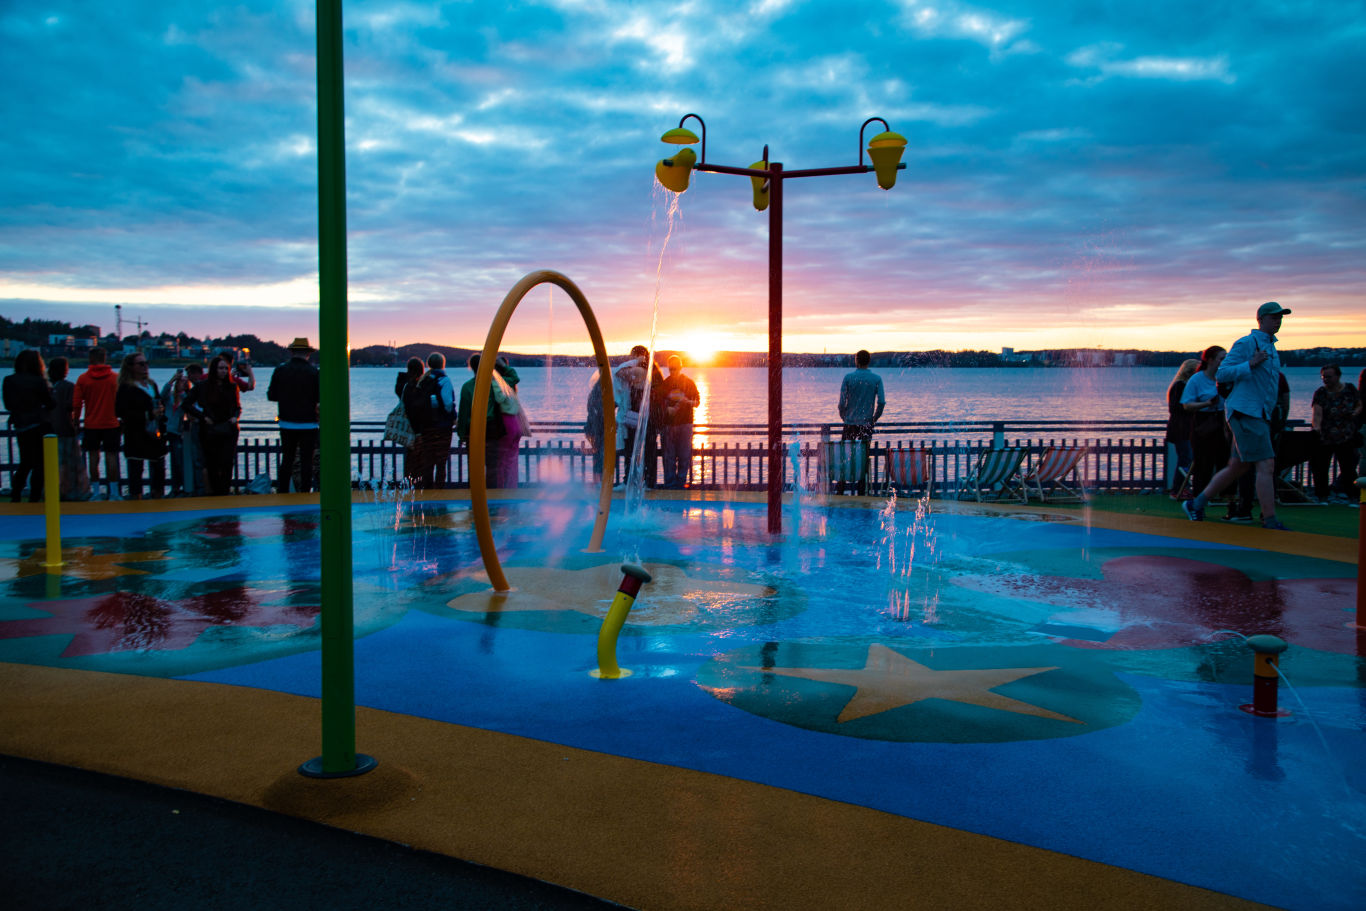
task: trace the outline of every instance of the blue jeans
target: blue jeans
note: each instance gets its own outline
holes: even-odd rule
[[[664,453],[664,487],[672,489],[682,489],[690,480],[690,475],[692,456],[692,440],[694,429],[692,424],[664,426],[661,430]]]

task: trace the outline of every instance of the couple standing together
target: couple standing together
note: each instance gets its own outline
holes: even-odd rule
[[[664,489],[683,489],[691,482],[692,442],[694,427],[694,411],[700,404],[700,394],[694,381],[683,373],[682,358],[671,354],[666,363],[669,375],[665,378],[651,362],[648,349],[639,345],[631,349],[630,357],[613,371],[612,386],[616,409],[616,452],[627,457],[628,472],[643,422],[644,428],[643,457],[644,485],[652,488],[656,486],[659,445],[656,440],[661,438],[664,460]],[[596,377],[589,392],[585,432],[593,446],[595,475],[601,477],[605,420],[600,386]]]

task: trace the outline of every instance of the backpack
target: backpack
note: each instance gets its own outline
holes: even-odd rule
[[[418,383],[407,383],[403,390],[402,399],[404,410],[415,433],[421,433],[433,426],[435,422],[435,416],[430,403],[430,393],[427,389],[429,376],[424,376]],[[434,379],[430,385],[431,390],[435,392],[436,384]]]

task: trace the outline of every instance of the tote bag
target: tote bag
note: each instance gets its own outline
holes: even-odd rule
[[[410,448],[416,440],[416,435],[405,411],[404,404],[400,401],[389,414],[386,419],[385,428],[383,439],[397,443],[406,448]]]

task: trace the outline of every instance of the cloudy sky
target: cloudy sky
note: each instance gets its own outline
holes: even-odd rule
[[[747,179],[699,173],[671,215],[671,195],[653,184],[654,161],[676,150],[657,138],[691,111],[706,119],[708,162],[746,167],[763,150],[790,169],[856,164],[861,123],[878,115],[910,141],[897,187],[884,193],[869,174],[790,181],[785,187],[785,346],[788,351],[1089,346],[1191,350],[1242,335],[1258,302],[1275,298],[1295,311],[1282,332],[1282,346],[1366,345],[1366,9],[1361,2],[1046,2],[1042,0],[675,0],[667,3],[578,0],[521,3],[349,0],[345,2],[350,344],[427,342],[480,346],[502,295],[529,270],[560,269],[584,289],[614,350],[648,336],[657,297],[659,346],[761,350],[766,346],[768,217],[752,210]],[[314,5],[304,0],[24,0],[0,0],[6,91],[0,94],[0,314],[113,325],[114,303],[159,331],[317,338]],[[582,352],[586,337],[567,297],[538,288],[517,311],[505,348]]]

